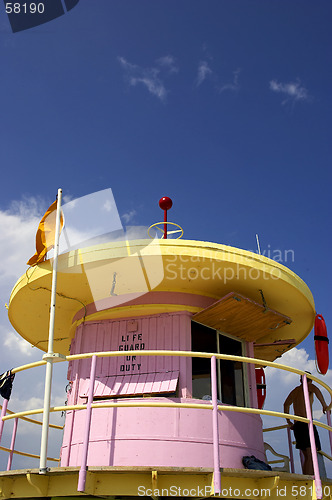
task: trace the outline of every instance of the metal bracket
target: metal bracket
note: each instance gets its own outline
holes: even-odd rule
[[[44,475],[35,474],[27,473],[26,475],[28,483],[43,497],[47,496],[49,481],[49,477]]]
[[[93,496],[95,495],[96,483],[96,474],[90,471],[87,471],[86,474],[86,480],[84,493],[87,495],[91,495]]]
[[[259,289],[260,294],[261,294],[264,310],[263,312],[265,313],[268,309],[268,307],[264,296],[263,291],[262,289]]]
[[[59,353],[45,353],[42,358],[42,359],[46,361],[58,362],[65,361],[67,357]]]
[[[156,491],[158,488],[158,480],[157,471],[155,470],[153,471],[152,472],[152,479],[151,477],[152,485],[152,492]],[[157,496],[151,495],[151,498],[154,500],[158,500],[159,497]]]
[[[7,477],[2,477],[0,480],[0,498],[11,498],[11,495],[13,490],[14,480],[11,478]]]

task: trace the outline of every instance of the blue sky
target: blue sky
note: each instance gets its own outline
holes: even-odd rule
[[[54,21],[13,35],[2,3],[0,7],[1,120],[0,125],[0,158],[2,169],[0,211],[4,249],[19,237],[12,234],[12,227],[35,228],[39,217],[53,200],[60,186],[68,200],[111,187],[120,215],[135,225],[149,225],[163,217],[157,202],[164,195],[172,197],[174,204],[168,218],[184,227],[184,238],[212,241],[247,249],[256,249],[255,233],[259,233],[262,250],[294,250],[294,262],[285,262],[311,287],[318,312],[324,315],[328,326],[332,324],[329,286],[331,279],[330,253],[331,237],[330,211],[331,159],[331,1],[289,1],[221,0],[81,0],[73,10]],[[6,302],[16,278],[16,264],[4,260],[1,298]],[[23,241],[21,273],[33,249],[34,236]],[[314,358],[313,335],[303,343],[310,360]],[[0,320],[4,332],[11,330],[4,313]]]

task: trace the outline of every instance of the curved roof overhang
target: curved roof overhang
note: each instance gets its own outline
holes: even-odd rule
[[[194,314],[233,291],[257,302],[262,302],[262,292],[268,307],[291,319],[291,324],[270,333],[259,339],[259,344],[267,344],[279,341],[279,345],[257,348],[255,356],[272,361],[291,346],[282,346],[282,339],[295,339],[295,345],[301,342],[310,332],[314,324],[315,308],[312,295],[306,284],[291,270],[277,262],[255,253],[219,244],[198,241],[170,240],[140,240],[121,242],[112,242],[76,250],[60,255],[58,265],[56,310],[54,340],[54,351],[68,355],[70,342],[78,322],[189,310]],[[52,276],[52,260],[48,260],[30,269],[18,281],[12,291],[9,304],[9,318],[13,326],[22,337],[43,350],[47,350],[51,282]]]

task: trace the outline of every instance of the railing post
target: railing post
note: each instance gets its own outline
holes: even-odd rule
[[[10,453],[8,459],[7,467],[7,471],[10,471],[11,469],[13,455],[13,451],[15,446],[16,434],[17,434],[18,418],[15,418],[14,423],[13,429],[11,442],[10,447]]]
[[[1,414],[0,419],[0,442],[1,442],[3,430],[4,425],[4,421],[2,419],[6,414],[8,403],[8,399],[4,399],[3,402]]]
[[[295,472],[294,463],[294,459],[293,452],[291,435],[291,431],[289,427],[287,427],[287,431],[288,441],[289,451],[291,467],[291,472],[293,473]]]
[[[217,374],[216,357],[212,355],[211,360],[211,385],[212,397],[213,411],[212,409],[213,417],[213,447],[214,469],[214,495],[220,494],[221,490],[220,458],[219,457],[219,440],[218,417],[218,401],[217,378]]]
[[[87,404],[86,415],[85,430],[83,440],[83,444],[81,466],[79,473],[79,475],[77,491],[81,492],[85,492],[85,487],[87,467],[87,462],[89,439],[91,420],[91,416],[92,410],[91,405],[93,401],[94,384],[95,380],[96,364],[97,356],[93,354],[91,362],[90,379],[88,399]]]
[[[51,299],[50,308],[49,331],[47,353],[43,356],[43,360],[46,360],[45,388],[44,391],[44,406],[41,438],[40,463],[39,474],[47,474],[47,452],[48,446],[49,424],[53,368],[53,354],[55,315],[56,298],[57,278],[58,257],[59,249],[59,239],[61,228],[61,210],[62,190],[58,188],[56,217],[54,243],[54,252],[52,276]]]
[[[310,400],[309,396],[307,378],[305,373],[302,377],[304,395],[306,410],[307,417],[309,420],[309,433],[311,449],[312,458],[314,473],[315,486],[317,499],[322,499],[322,488],[319,470],[318,462],[317,453],[314,435],[314,431],[312,419]]]
[[[329,410],[326,413],[327,419],[327,423],[331,428],[331,410]],[[329,438],[330,444],[331,454],[332,456],[332,433],[330,430],[329,433]]]

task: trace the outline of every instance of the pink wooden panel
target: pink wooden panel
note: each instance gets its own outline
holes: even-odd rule
[[[168,313],[143,317],[89,322],[77,326],[75,338],[72,343],[71,354],[100,351],[123,351],[124,355],[119,357],[97,358],[97,376],[99,380],[108,377],[116,377],[117,388],[114,394],[121,394],[127,390],[131,393],[146,393],[152,392],[152,386],[155,382],[153,389],[158,392],[154,375],[156,373],[178,371],[180,372],[179,384],[182,396],[186,397],[181,388],[191,386],[191,362],[189,358],[181,358],[169,356],[139,356],[140,350],[190,350],[190,322],[191,314],[185,311],[178,313]],[[69,370],[69,379],[73,381],[76,397],[84,392],[85,382],[89,377],[90,372],[91,360],[78,360],[71,363]],[[139,375],[141,376],[132,380],[138,385],[135,390],[127,385],[128,376]],[[166,380],[160,380],[162,391],[166,390]],[[144,378],[144,389],[142,374],[151,374]],[[145,383],[150,384],[150,386],[145,387]],[[120,380],[122,380],[120,389]]]
[[[123,396],[128,395],[154,393],[152,394],[175,392],[179,376],[179,371],[173,371],[171,372],[160,372],[149,374],[138,374],[134,375],[106,377],[96,380],[94,388],[94,397],[100,397],[115,396],[119,395]],[[89,380],[85,380],[82,384],[80,390],[80,396],[84,397],[88,396]]]
[[[172,376],[171,379],[167,378],[168,377],[163,377],[161,381],[160,387],[159,390],[161,393],[166,392],[170,392],[170,383],[172,379]]]
[[[140,375],[138,374],[130,376],[130,379],[127,388],[126,394],[137,394],[137,383],[138,385]]]
[[[136,392],[138,394],[143,394],[144,392],[145,383],[146,383],[148,375],[147,373],[143,374],[140,374],[138,382],[137,381]]]
[[[124,384],[125,376],[119,376],[115,377],[111,377],[114,378],[113,390],[114,394],[121,394],[122,389],[124,386]],[[104,387],[104,391],[102,395],[110,394],[109,392],[109,388],[107,384],[107,378],[105,381]]]
[[[161,385],[163,380],[163,373],[155,373],[154,375],[154,379],[152,387],[152,391],[150,392],[160,392]]]
[[[101,323],[97,324],[95,344],[95,352],[99,352],[105,350],[104,345],[104,339],[106,326],[105,323]],[[99,358],[97,359],[96,370],[96,377],[100,377],[103,373],[102,368],[103,359]]]
[[[154,380],[154,377],[155,373],[149,373],[147,377],[146,382],[144,387],[144,391],[145,389],[147,393],[151,393],[152,391],[153,384]]]

